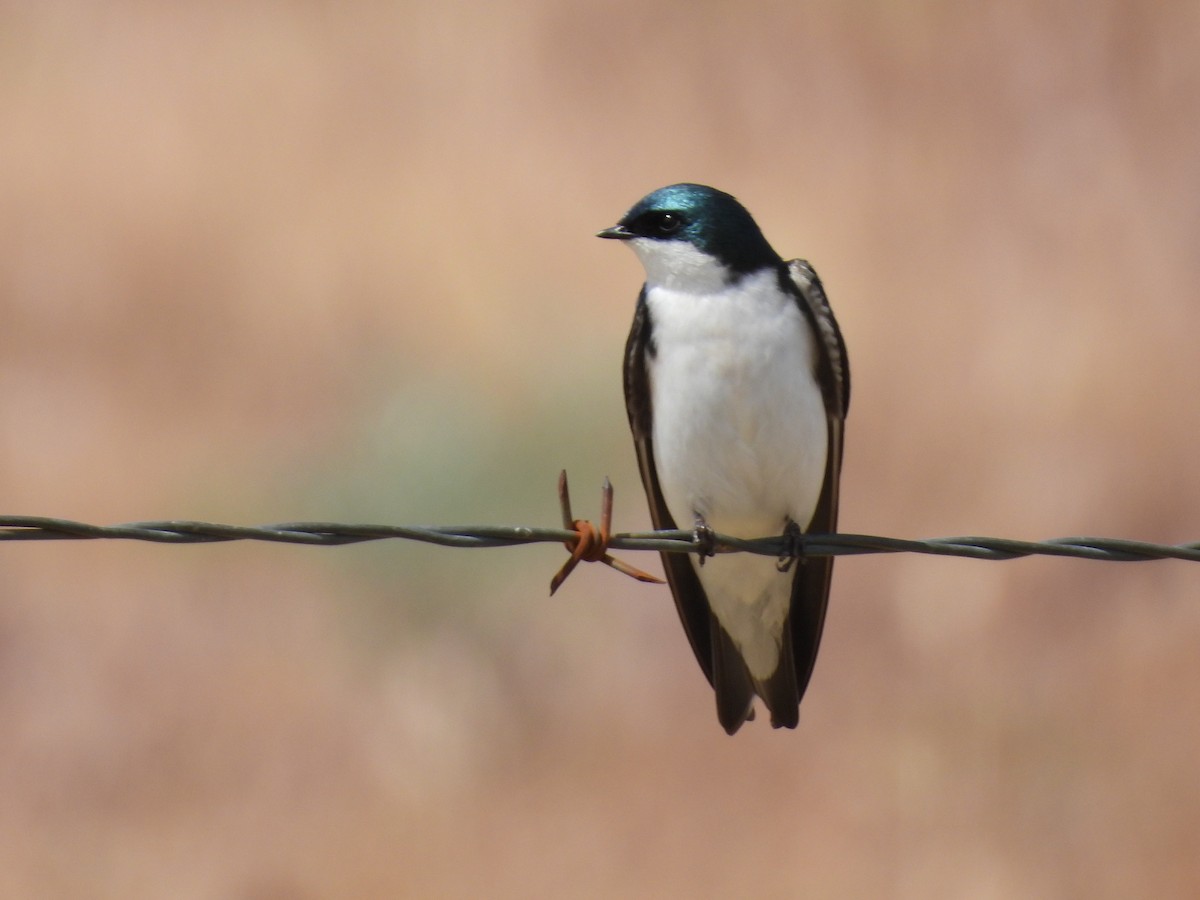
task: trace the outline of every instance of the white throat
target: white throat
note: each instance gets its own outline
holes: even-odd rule
[[[700,250],[690,243],[680,240],[660,240],[648,238],[635,238],[627,242],[638,256],[646,272],[646,283],[649,288],[661,287],[688,293],[716,293],[729,284],[732,273],[716,258]]]

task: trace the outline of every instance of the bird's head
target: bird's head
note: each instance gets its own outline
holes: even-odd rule
[[[599,232],[598,237],[626,241],[639,257],[646,271],[648,284],[693,290],[714,290],[752,272],[781,265],[781,258],[771,247],[746,209],[731,195],[704,185],[684,183],[658,189],[638,201],[615,226]]]

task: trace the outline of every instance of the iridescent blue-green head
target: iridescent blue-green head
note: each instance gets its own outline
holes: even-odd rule
[[[683,287],[698,287],[718,276],[726,283],[746,274],[783,265],[780,256],[774,251],[749,213],[733,196],[705,185],[682,183],[662,188],[649,194],[632,207],[617,225],[599,232],[599,237],[626,241],[638,255],[647,271],[648,282]]]

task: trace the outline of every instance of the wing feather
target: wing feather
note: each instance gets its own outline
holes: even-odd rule
[[[640,472],[654,527],[659,530],[672,530],[678,528],[669,512],[660,487],[654,458],[651,395],[647,363],[655,351],[646,291],[643,286],[637,305],[625,352],[624,385],[627,412],[635,446]],[[713,684],[712,635],[709,628],[711,615],[706,595],[687,554],[662,552],[660,556],[677,610],[694,653],[709,682]]]
[[[809,319],[818,338],[817,377],[823,388],[827,416],[828,444],[824,482],[813,517],[803,529],[806,533],[832,533],[836,531],[839,500],[839,484],[843,453],[844,421],[848,411],[850,391],[850,376],[845,344],[820,280],[812,266],[804,260],[792,260],[787,264],[790,281],[802,310]],[[833,557],[813,557],[799,561],[794,579],[790,612],[789,616],[799,697],[802,698],[814,668],[825,619],[833,566]]]

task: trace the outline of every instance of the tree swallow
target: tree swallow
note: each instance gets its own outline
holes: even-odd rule
[[[793,553],[800,532],[833,533],[836,527],[843,430],[850,390],[846,348],[818,276],[805,260],[782,261],[745,208],[729,194],[699,184],[675,184],[648,194],[600,237],[624,241],[636,252],[646,272],[626,348],[624,382],[627,411],[653,523],[657,530],[693,526],[702,540],[716,532],[747,539],[783,533]],[[813,671],[823,627],[832,571],[832,556],[781,560],[745,553],[698,556],[663,552],[662,562],[686,633],[700,665],[715,690],[718,719],[729,735],[753,717],[754,696],[762,698],[774,727],[796,727],[802,697]]]

